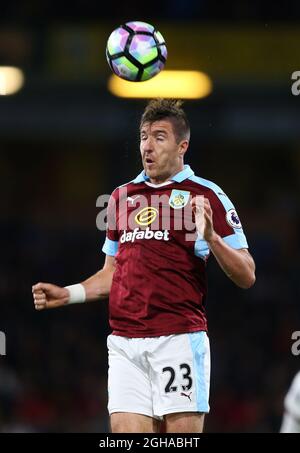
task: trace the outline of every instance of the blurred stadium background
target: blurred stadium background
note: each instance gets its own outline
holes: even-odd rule
[[[71,6],[55,1],[24,0],[8,2],[0,8],[0,65],[13,65],[25,71],[24,88],[13,96],[0,96],[0,145],[1,229],[0,330],[6,333],[7,355],[0,357],[0,432],[104,432],[108,431],[106,379],[107,371],[106,337],[109,332],[106,301],[39,313],[32,308],[31,285],[40,280],[65,285],[82,280],[103,266],[101,249],[105,234],[96,229],[96,198],[135,176],[140,170],[137,127],[146,101],[115,98],[107,89],[107,80],[111,73],[104,58],[106,41],[113,28],[128,20],[143,20],[154,24],[165,36],[169,54],[166,69],[196,69],[206,72],[213,80],[213,91],[207,98],[185,102],[192,129],[192,140],[187,159],[196,173],[219,184],[236,203],[257,267],[257,283],[249,292],[238,289],[224,276],[212,258],[209,265],[209,291],[208,310],[212,356],[211,411],[206,423],[206,432],[278,432],[282,415],[284,395],[300,362],[300,357],[291,354],[292,332],[300,330],[299,238],[300,98],[291,94],[291,73],[299,69],[300,3],[295,1],[280,3],[254,1],[222,3],[212,0],[145,2],[136,1],[94,5],[77,0]]]

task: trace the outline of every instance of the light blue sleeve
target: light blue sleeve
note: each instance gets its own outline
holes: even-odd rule
[[[206,241],[200,237],[199,236],[195,242],[195,244],[194,251],[195,255],[203,259],[204,260],[209,256],[210,252],[208,245]]]
[[[237,249],[248,248],[248,244],[240,221],[237,213],[233,204],[226,194],[225,195],[221,189],[215,192],[218,198],[222,204],[226,212],[226,219],[223,219],[234,229],[234,233],[228,236],[223,237],[223,240],[231,247]]]
[[[115,256],[118,250],[118,241],[113,241],[106,237],[106,239],[102,248],[102,251],[107,255],[111,256]]]
[[[248,248],[248,243],[241,224],[234,206],[232,202],[219,186],[212,182],[208,180],[193,175],[190,179],[195,182],[203,186],[207,187],[213,191],[223,206],[225,211],[224,221],[233,229],[234,233],[230,235],[223,237],[223,240],[231,247],[237,249]],[[200,238],[198,238],[195,244],[195,255],[200,257],[204,259],[209,254],[209,250],[208,245],[206,241]]]
[[[248,245],[247,240],[242,230],[239,230],[233,234],[222,238],[230,247],[237,249],[248,248]]]

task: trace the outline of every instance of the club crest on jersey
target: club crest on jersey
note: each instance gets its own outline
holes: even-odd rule
[[[234,228],[242,228],[242,226],[239,218],[235,209],[230,209],[226,214],[226,220],[229,225]]]
[[[189,199],[190,193],[189,191],[177,190],[173,189],[170,196],[169,200],[169,204],[172,208],[176,209],[180,209],[186,206],[187,204]]]

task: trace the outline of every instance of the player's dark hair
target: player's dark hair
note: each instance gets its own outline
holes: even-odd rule
[[[181,140],[190,140],[190,128],[188,120],[186,115],[182,107],[183,101],[174,99],[162,99],[160,98],[151,100],[147,105],[142,116],[140,125],[140,129],[142,128],[143,124],[148,122],[151,123],[165,119],[169,119],[171,121],[176,139],[178,144]]]

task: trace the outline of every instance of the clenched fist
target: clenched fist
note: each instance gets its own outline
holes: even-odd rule
[[[68,289],[51,284],[47,283],[38,283],[32,287],[35,309],[37,310],[41,310],[50,308],[54,308],[62,306],[68,303],[69,299],[69,293]]]

